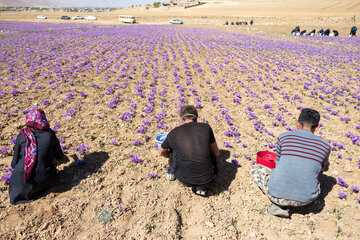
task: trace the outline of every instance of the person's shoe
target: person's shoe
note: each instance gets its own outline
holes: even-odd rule
[[[174,174],[170,173],[168,173],[168,167],[165,171],[165,175],[167,180],[170,181],[174,181],[176,179]]]
[[[268,213],[275,216],[282,217],[287,217],[291,216],[289,214],[289,209],[284,209],[279,206],[275,204],[272,204],[268,205]]]
[[[202,186],[196,186],[195,189],[195,194],[202,196],[206,196],[206,189]]]

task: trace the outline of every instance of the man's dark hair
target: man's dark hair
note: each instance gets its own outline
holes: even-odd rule
[[[299,116],[298,120],[303,127],[305,125],[311,127],[312,130],[316,128],[319,124],[320,119],[320,115],[319,112],[313,109],[307,108],[303,108]]]
[[[181,108],[180,112],[180,116],[183,120],[190,119],[195,122],[198,117],[198,113],[197,110],[194,106],[190,105],[185,105]]]

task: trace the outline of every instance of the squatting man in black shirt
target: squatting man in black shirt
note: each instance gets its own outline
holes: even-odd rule
[[[192,187],[193,192],[204,197],[206,194],[208,184],[215,178],[217,170],[216,165],[217,158],[219,157],[219,151],[212,129],[208,123],[197,123],[198,113],[195,107],[190,105],[186,105],[181,108],[180,114],[181,120],[181,125],[175,128],[169,133],[159,149],[159,154],[164,157],[169,158],[169,166],[165,172],[168,181],[173,181],[177,178],[185,187]]]

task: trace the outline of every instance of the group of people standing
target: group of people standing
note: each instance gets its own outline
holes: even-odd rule
[[[265,166],[258,164],[253,165],[250,170],[250,174],[255,182],[272,203],[268,207],[268,212],[274,216],[289,217],[288,206],[301,207],[313,202],[320,194],[319,176],[329,165],[330,146],[328,142],[313,134],[319,129],[320,115],[318,111],[307,108],[303,108],[296,123],[297,130],[292,132],[286,132],[279,135],[277,140],[276,157],[276,168],[273,170]],[[184,105],[180,111],[180,125],[171,130],[159,149],[159,155],[169,159],[169,167],[164,171],[167,181],[177,180],[187,187],[191,187],[194,193],[201,196],[208,196],[208,191],[218,173],[218,163],[220,159],[220,153],[213,130],[209,124],[198,122],[198,111],[193,105]],[[18,204],[30,202],[40,197],[54,185],[57,173],[54,161],[65,157],[55,132],[51,129],[43,110],[35,107],[28,111],[24,127],[17,136],[14,148],[13,159],[11,163],[13,170],[9,183],[10,204]]]
[[[307,36],[305,35],[313,36],[316,34],[316,30],[314,29],[310,32],[308,34],[306,30],[300,31],[300,27],[298,26],[296,26],[291,32],[292,35],[299,36]],[[324,32],[324,29],[320,29],[317,33],[318,36],[339,36],[339,32],[336,30],[331,31],[330,29],[326,29]],[[356,26],[353,26],[350,31],[350,37],[355,37],[356,35],[357,30]]]
[[[231,21],[230,24],[228,20],[227,22],[226,20],[225,25],[248,25],[248,22],[246,21]],[[252,17],[249,23],[251,25],[253,25],[254,21]]]

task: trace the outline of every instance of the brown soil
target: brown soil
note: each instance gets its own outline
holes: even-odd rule
[[[269,216],[266,208],[270,202],[253,183],[249,174],[251,160],[246,159],[245,154],[255,159],[256,153],[267,148],[262,145],[268,137],[253,130],[253,121],[248,121],[243,109],[250,104],[259,118],[276,136],[286,129],[282,127],[272,127],[270,118],[262,112],[263,99],[246,97],[245,88],[239,88],[244,101],[240,104],[234,103],[232,95],[220,84],[216,84],[217,76],[235,78],[235,73],[226,66],[215,77],[208,68],[204,74],[193,73],[193,79],[204,105],[199,112],[211,125],[222,153],[219,175],[207,198],[197,196],[178,182],[167,182],[163,174],[168,160],[159,157],[154,145],[155,136],[176,126],[178,119],[175,104],[178,94],[173,81],[168,82],[168,112],[175,115],[166,117],[167,130],[157,130],[153,124],[147,133],[151,138],[147,143],[143,135],[134,133],[146,118],[137,117],[130,123],[119,120],[121,114],[129,109],[129,102],[125,101],[119,104],[114,111],[104,104],[114,98],[103,94],[117,76],[111,75],[108,82],[103,80],[105,73],[98,74],[93,70],[78,78],[75,88],[88,94],[85,99],[77,95],[66,108],[56,109],[56,104],[64,103],[65,93],[72,91],[75,86],[61,85],[62,94],[58,94],[48,86],[34,93],[30,91],[18,97],[21,104],[8,97],[1,98],[0,110],[20,110],[13,115],[1,114],[1,138],[0,149],[6,146],[13,147],[9,143],[18,133],[24,122],[24,115],[19,112],[47,99],[53,103],[44,108],[52,126],[60,122],[58,137],[66,139],[68,162],[58,163],[59,179],[55,187],[43,198],[28,204],[13,206],[9,204],[8,185],[0,181],[0,239],[336,239],[360,239],[360,205],[355,199],[360,196],[350,189],[335,184],[337,177],[342,176],[349,185],[360,186],[360,171],[358,167],[359,146],[353,145],[345,135],[349,130],[359,135],[354,129],[355,124],[360,125],[359,112],[352,107],[331,107],[352,120],[347,124],[332,115],[331,120],[321,119],[325,125],[321,130],[325,139],[345,144],[346,148],[330,155],[330,168],[321,179],[322,194],[317,204],[298,210],[292,210],[291,220]],[[192,9],[172,8],[147,9],[143,8],[125,9],[110,13],[83,14],[73,13],[0,13],[0,20],[26,22],[74,23],[58,19],[63,15],[95,15],[98,21],[75,21],[79,23],[119,25],[116,16],[120,14],[128,14],[137,16],[139,24],[167,24],[171,18],[181,18],[186,23],[180,29],[193,28],[254,35],[282,41],[302,43],[303,39],[289,36],[291,29],[298,25],[303,29],[323,28],[337,29],[341,36],[347,36],[351,26],[358,24],[358,14],[355,21],[351,18],[359,12],[359,1],[318,1],[311,6],[312,1],[252,1],[248,0],[207,5]],[[281,113],[277,101],[286,106],[291,115],[284,115],[286,122],[294,128],[299,105],[313,107],[323,114],[330,115],[323,108],[328,106],[326,102],[303,96],[304,103],[291,103],[283,100],[281,93],[275,92],[275,100],[264,99],[272,105],[275,113]],[[241,142],[237,143],[222,134],[229,128],[223,120],[215,121],[214,114],[220,117],[222,108],[209,101],[209,91],[217,91],[221,103],[228,107],[234,123],[241,133]],[[350,63],[343,63],[344,73],[335,67],[328,66],[327,76],[337,79],[343,78],[343,73],[358,78],[359,74]],[[87,163],[78,167],[70,156],[77,152],[72,148],[84,142],[91,147],[86,157]],[[138,116],[145,108],[147,100],[133,95],[136,84],[132,82],[131,89],[121,90],[124,95],[136,100]],[[294,81],[293,85],[278,81],[278,85],[291,96],[299,94],[304,85],[299,81]],[[237,76],[255,92],[260,93],[264,87],[251,81],[254,74],[247,72]],[[204,63],[208,54],[219,50],[203,51],[191,59],[185,47],[180,45],[189,60],[189,66],[196,62]],[[83,106],[76,116],[65,121],[62,115],[67,109],[78,105],[80,98]],[[10,164],[12,151],[0,154],[0,176],[4,173],[3,169]],[[252,16],[255,22],[254,26],[224,26],[225,21],[249,21]],[[144,161],[140,164],[133,164],[128,154],[136,154]],[[306,76],[284,71],[281,77],[297,78]],[[283,53],[285,59],[296,64],[298,59],[290,53]],[[185,75],[181,58],[172,63],[180,68],[181,75]],[[139,64],[134,79],[140,78],[145,66]],[[230,162],[237,153],[241,167],[237,167]],[[159,74],[172,76],[173,65]],[[348,200],[337,198],[340,191],[348,193]],[[145,144],[136,147],[130,144],[140,138]],[[212,61],[225,64],[216,54],[210,57]],[[264,68],[254,67],[253,71],[265,76]],[[90,82],[100,85],[102,94],[90,86]],[[47,21],[36,20],[36,15],[48,15]],[[159,173],[159,178],[148,179],[148,173]],[[12,74],[4,69],[1,77],[5,79]],[[307,60],[309,64],[320,68],[316,60]],[[150,92],[148,85],[152,80],[150,76],[146,81],[146,93]],[[233,148],[223,147],[228,140],[233,144]],[[122,63],[116,75],[121,69],[135,54]],[[10,86],[0,85],[1,90],[11,90]],[[333,86],[340,88],[342,82],[334,81]],[[215,89],[204,83],[204,79],[209,80]],[[227,83],[226,87],[237,87],[236,83]],[[117,140],[118,146],[108,144],[112,140]],[[338,152],[344,155],[343,160],[337,157]],[[94,105],[94,100],[100,100],[102,104]],[[359,85],[352,81],[352,86],[358,89]],[[158,107],[152,115],[162,112]],[[95,62],[98,56],[94,55],[90,58]],[[338,43],[340,48],[351,48]],[[248,148],[242,148],[241,143],[246,143]],[[200,83],[204,84],[203,88],[198,87]],[[159,95],[156,104],[160,105]]]

